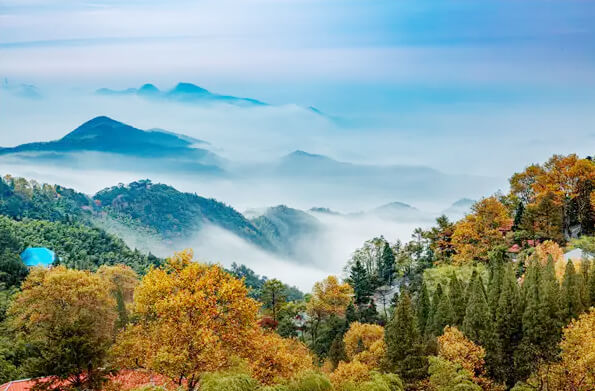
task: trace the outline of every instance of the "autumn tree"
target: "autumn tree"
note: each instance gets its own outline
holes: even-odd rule
[[[333,314],[340,316],[344,316],[347,307],[351,301],[351,297],[353,293],[352,287],[346,283],[340,283],[337,277],[330,276],[322,281],[315,283],[312,291],[312,295],[307,304],[307,311],[313,322],[312,331],[314,341],[318,334],[318,330],[322,321]]]
[[[485,349],[469,340],[455,327],[447,327],[442,336],[438,337],[438,356],[446,360],[457,363],[471,374],[474,378],[478,378],[484,375],[485,371]]]
[[[430,357],[429,362],[430,363],[428,371],[430,375],[430,385],[432,390],[437,391],[449,391],[453,390],[468,391],[482,391],[481,387],[473,382],[471,373],[460,366],[460,364],[443,359],[439,357]]]
[[[347,359],[351,361],[356,360],[364,363],[373,369],[378,368],[385,352],[384,339],[384,329],[382,326],[370,324],[364,324],[357,322],[353,322],[348,330],[345,334],[343,338]]]
[[[118,315],[118,319],[115,326],[118,330],[126,326],[129,320],[129,315],[133,301],[134,290],[139,282],[139,277],[133,269],[125,265],[120,264],[118,265],[103,265],[97,270],[97,274],[109,284],[111,293],[116,301],[116,308]]]
[[[595,389],[595,347],[595,309],[591,311],[580,316],[577,320],[573,320],[564,330],[563,339],[560,345],[561,353],[559,362],[545,362],[539,368],[525,383],[519,383],[513,391],[537,390],[542,391],[554,390],[559,391],[590,391]]]
[[[452,237],[452,244],[456,252],[452,259],[454,263],[461,264],[475,260],[482,261],[487,261],[489,251],[495,247],[507,243],[501,231],[511,226],[512,222],[508,209],[496,197],[492,196],[484,199],[473,205],[472,212],[456,224],[454,230]]]
[[[114,336],[114,327],[116,319],[116,303],[110,292],[110,285],[97,275],[86,271],[71,270],[63,267],[48,269],[34,268],[22,285],[22,291],[17,294],[8,312],[10,325],[16,332],[19,337],[26,341],[33,353],[24,365],[31,376],[50,376],[49,380],[39,383],[42,388],[53,389],[58,383],[67,388],[100,390],[108,372],[106,365],[106,355]]]
[[[192,261],[192,252],[186,251],[171,257],[164,268],[154,269],[145,275],[134,294],[135,323],[119,335],[114,354],[122,366],[130,368],[141,367],[166,375],[179,384],[184,384],[188,390],[195,390],[204,373],[227,368],[231,357],[247,355],[251,347],[247,342],[256,340],[255,335],[258,303],[248,297],[245,285],[218,266],[210,266]]]

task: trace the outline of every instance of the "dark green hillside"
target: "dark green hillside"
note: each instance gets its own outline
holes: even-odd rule
[[[116,219],[130,218],[145,226],[152,228],[165,238],[174,239],[186,237],[207,224],[211,224],[221,227],[253,243],[265,248],[270,248],[270,244],[254,225],[241,214],[230,207],[213,199],[209,199],[193,194],[181,192],[170,186],[162,184],[154,184],[148,180],[143,180],[124,186],[116,186],[102,190],[93,197],[103,210]]]

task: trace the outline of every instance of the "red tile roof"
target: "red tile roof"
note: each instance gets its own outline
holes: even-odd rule
[[[174,389],[175,385],[162,375],[154,374],[146,371],[136,370],[122,370],[115,375],[110,377],[110,382],[117,386],[118,390],[127,391],[147,385],[151,385],[162,386],[168,389]],[[50,377],[45,377],[41,378],[16,380],[6,383],[0,386],[0,391],[30,391],[38,381],[46,381],[50,379]]]

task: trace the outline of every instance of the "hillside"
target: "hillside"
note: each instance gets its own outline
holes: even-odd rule
[[[154,230],[164,238],[172,240],[189,237],[208,224],[212,224],[225,229],[252,243],[264,248],[271,248],[270,244],[254,225],[241,214],[230,207],[213,199],[209,199],[193,194],[180,192],[170,186],[162,184],[154,184],[148,180],[143,180],[124,186],[115,186],[103,190],[92,196],[103,212],[116,219],[129,218],[141,224]]]

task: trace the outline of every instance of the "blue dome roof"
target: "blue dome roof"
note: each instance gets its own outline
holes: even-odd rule
[[[27,267],[41,266],[46,267],[52,265],[55,259],[55,253],[52,251],[44,247],[30,247],[23,251],[20,256],[22,260]]]

